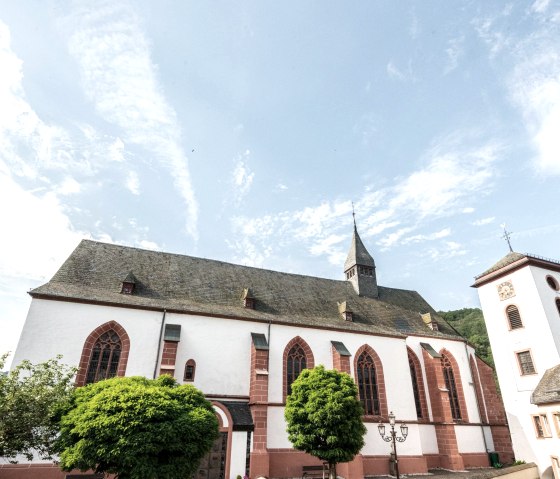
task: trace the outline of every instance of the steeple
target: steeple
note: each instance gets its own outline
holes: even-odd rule
[[[358,233],[356,225],[354,220],[354,230],[350,249],[344,266],[344,270],[347,280],[350,281],[355,290],[358,295],[374,298],[378,298],[378,288],[376,279],[375,264],[374,260],[365,247]]]

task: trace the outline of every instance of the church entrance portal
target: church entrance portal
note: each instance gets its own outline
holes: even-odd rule
[[[194,476],[194,479],[225,479],[225,473],[227,453],[228,432],[220,432],[218,437],[214,443],[211,450],[202,460],[198,470]]]

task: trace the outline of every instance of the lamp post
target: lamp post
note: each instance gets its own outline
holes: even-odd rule
[[[403,442],[406,440],[408,433],[408,426],[404,423],[400,425],[402,437],[397,436],[397,432],[395,430],[395,415],[391,410],[389,417],[390,430],[387,436],[385,434],[385,424],[379,422],[378,429],[379,433],[382,439],[386,442],[391,442],[394,455],[394,460],[396,476],[396,479],[400,479],[398,464],[398,458],[397,453],[396,442]]]

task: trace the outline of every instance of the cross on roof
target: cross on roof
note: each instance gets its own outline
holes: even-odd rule
[[[502,238],[506,240],[508,244],[510,252],[514,252],[513,251],[510,240],[511,234],[511,232],[508,232],[504,223],[502,226],[504,230],[504,234],[503,234]]]

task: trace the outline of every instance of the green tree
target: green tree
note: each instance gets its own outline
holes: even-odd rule
[[[211,403],[205,399],[202,393],[191,385],[179,385],[169,376],[163,376],[153,381],[142,377],[114,378],[102,381],[76,389],[71,407],[62,417],[58,447],[60,454],[60,464],[63,470],[77,469],[116,474],[119,479],[147,479],[164,478],[169,479],[191,477],[196,470],[201,459],[210,449],[218,434],[218,423]]]
[[[54,444],[58,431],[58,420],[61,410],[67,406],[72,394],[75,369],[60,363],[61,356],[42,363],[33,364],[29,361],[23,361],[6,374],[0,373],[0,456],[14,462],[17,455],[22,455],[31,460],[34,452],[44,459],[51,458]],[[4,354],[0,358],[0,372],[8,355]]]
[[[363,409],[358,399],[357,387],[349,375],[335,370],[326,370],[322,365],[310,370],[304,370],[292,384],[291,393],[287,398],[285,413],[289,438],[295,448],[306,452],[329,464],[329,479],[336,479],[336,463],[351,461],[363,446],[366,429],[362,421]]]
[[[474,346],[478,356],[494,368],[494,362],[488,336],[482,311],[478,308],[463,308],[463,309],[444,312],[439,310],[438,314],[463,337],[465,338]]]

